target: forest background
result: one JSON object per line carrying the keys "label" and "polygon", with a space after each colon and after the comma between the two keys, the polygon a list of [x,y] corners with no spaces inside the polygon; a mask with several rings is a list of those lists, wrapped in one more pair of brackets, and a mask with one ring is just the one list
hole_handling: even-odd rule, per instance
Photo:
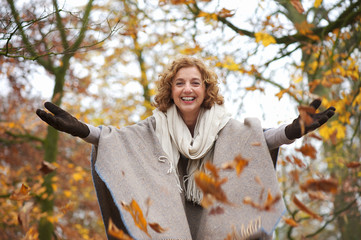
{"label": "forest background", "polygon": [[[36,0],[28,1],[0,0],[0,156],[0,239],[106,239],[104,226],[102,222],[91,178],[89,159],[91,146],[81,140],[59,132],[41,122],[34,112],[47,99],[61,106],[82,121],[96,125],[110,125],[121,127],[134,123],[151,115],[153,108],[151,104],[158,75],[171,60],[180,55],[191,55],[203,58],[218,73],[227,105],[236,119],[252,116],[260,117],[266,128],[291,120],[298,115],[297,106],[306,105],[314,98],[323,98],[321,110],[333,105],[337,108],[336,116],[318,131],[281,150],[278,161],[277,172],[287,210],[275,233],[275,239],[358,239],[361,234],[361,181],[361,142],[361,81],[360,76],[361,54],[361,0],[261,0],[250,3],[245,1],[183,0],[140,0],[84,1],[76,6],[55,0]],[[247,16],[241,15],[245,8],[248,12]]]}

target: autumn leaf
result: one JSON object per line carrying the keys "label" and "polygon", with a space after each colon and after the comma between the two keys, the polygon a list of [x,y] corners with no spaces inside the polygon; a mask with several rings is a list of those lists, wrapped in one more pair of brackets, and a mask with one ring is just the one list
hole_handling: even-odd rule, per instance
{"label": "autumn leaf", "polygon": [[240,155],[240,154],[236,156],[233,161],[229,162],[223,164],[221,168],[224,170],[231,169],[235,169],[237,173],[238,178],[246,166],[248,166],[249,160],[244,158]]}
{"label": "autumn leaf", "polygon": [[109,219],[108,232],[108,234],[120,240],[133,240],[130,236],[125,233],[120,229],[118,229],[112,221],[113,220]]}
{"label": "autumn leaf", "polygon": [[243,203],[247,205],[249,205],[257,209],[264,211],[268,211],[281,199],[281,195],[279,194],[277,194],[274,198],[272,195],[270,191],[270,189],[268,189],[268,192],[267,197],[264,203],[262,204],[254,202],[249,196],[247,196],[243,199]]}
{"label": "autumn leaf", "polygon": [[307,193],[310,198],[310,199],[315,200],[327,200],[327,198],[325,194],[323,192],[319,191],[308,191]]}
{"label": "autumn leaf", "polygon": [[319,8],[319,7],[322,3],[323,0],[315,0],[314,5],[315,8]]}
{"label": "autumn leaf", "polygon": [[298,12],[302,14],[304,11],[304,9],[300,1],[301,0],[290,0],[290,2],[292,5],[297,11]]}
{"label": "autumn leaf", "polygon": [[352,161],[354,162],[350,162],[346,164],[346,167],[349,168],[357,168],[361,166],[361,163],[360,162]]}
{"label": "autumn leaf", "polygon": [[297,227],[298,225],[298,224],[295,220],[291,218],[287,218],[283,216],[282,218],[285,222],[287,224],[293,227]]}
{"label": "autumn leaf", "polygon": [[44,161],[42,161],[40,169],[39,168],[40,172],[41,172],[45,175],[50,173],[54,171],[57,168],[54,165],[48,162]]}
{"label": "autumn leaf", "polygon": [[276,42],[275,38],[269,34],[262,32],[258,32],[253,35],[255,35],[255,39],[257,43],[259,42],[263,42],[261,43],[266,47],[271,44],[275,44]]}
{"label": "autumn leaf", "polygon": [[306,164],[299,158],[295,156],[293,156],[294,163],[299,167],[302,168],[306,167]]}
{"label": "autumn leaf", "polygon": [[306,206],[295,196],[293,196],[293,203],[302,211],[306,213],[311,216],[311,217],[320,221],[322,221],[322,217],[312,211]]}
{"label": "autumn leaf", "polygon": [[209,213],[209,215],[219,215],[224,213],[224,208],[220,207],[222,206],[218,206],[213,208],[212,208]]}
{"label": "autumn leaf", "polygon": [[151,229],[152,229],[156,232],[158,233],[162,233],[168,230],[169,229],[165,229],[161,227],[158,223],[151,223],[147,224],[149,225]]}
{"label": "autumn leaf", "polygon": [[299,152],[300,152],[305,156],[307,156],[311,158],[311,159],[315,159],[316,158],[316,154],[317,152],[315,148],[310,144],[307,143],[305,144],[300,148],[298,149],[294,149]]}
{"label": "autumn leaf", "polygon": [[29,226],[30,218],[29,214],[32,209],[34,205],[34,203],[32,202],[26,202],[22,208],[21,209],[18,215],[18,220],[20,224],[26,232],[28,230]]}
{"label": "autumn leaf", "polygon": [[308,179],[305,184],[300,185],[301,190],[306,192],[307,191],[323,191],[323,192],[335,194],[337,191],[338,183],[336,179],[328,178],[330,179]]}
{"label": "autumn leaf", "polygon": [[301,133],[303,135],[305,134],[305,130],[306,126],[310,125],[313,123],[313,119],[310,114],[314,114],[315,112],[315,108],[308,106],[298,106],[298,110],[300,115],[300,119]]}
{"label": "autumn leaf", "polygon": [[218,16],[223,18],[232,17],[235,13],[234,11],[223,8],[215,14],[219,15]]}
{"label": "autumn leaf", "polygon": [[145,218],[144,217],[143,213],[138,204],[133,198],[131,202],[128,206],[126,203],[122,202],[121,204],[124,209],[130,213],[133,218],[133,220],[135,224],[138,228],[144,232],[150,237],[147,227],[147,222]]}
{"label": "autumn leaf", "polygon": [[219,176],[218,171],[219,171],[214,165],[209,162],[205,163],[205,168],[209,170],[212,174],[208,174],[202,171],[200,171],[196,172],[195,177],[195,181],[196,185],[200,188],[203,193],[203,198],[201,204],[204,208],[208,208],[210,206],[216,201],[227,204],[231,204],[228,200],[226,195],[221,187],[224,183],[226,183],[228,179],[226,178],[220,179]]}
{"label": "autumn leaf", "polygon": [[22,184],[20,189],[11,194],[10,198],[11,200],[24,201],[29,200],[31,197],[29,193],[30,191],[30,187],[25,184]]}

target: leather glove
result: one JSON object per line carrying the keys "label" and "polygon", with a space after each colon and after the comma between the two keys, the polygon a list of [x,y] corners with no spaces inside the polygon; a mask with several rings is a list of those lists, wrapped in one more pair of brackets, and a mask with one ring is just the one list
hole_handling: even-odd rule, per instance
{"label": "leather glove", "polygon": [[83,138],[87,137],[89,135],[90,131],[87,125],[81,122],[74,117],[70,114],[59,107],[50,102],[45,102],[44,104],[45,108],[49,110],[52,114],[46,112],[40,109],[36,109],[36,114],[45,122],[57,130],[71,134],[71,135]]}
{"label": "leather glove", "polygon": [[[336,109],[333,107],[329,107],[328,109],[320,113],[312,113],[306,112],[306,114],[310,117],[311,121],[308,123],[302,120],[303,126],[301,124],[301,116],[298,116],[291,124],[287,125],[285,129],[285,133],[288,139],[293,140],[301,137],[309,132],[314,130],[318,128],[329,120],[334,114]],[[315,112],[321,104],[321,100],[319,99],[315,99],[310,105],[310,107],[314,108]]]}

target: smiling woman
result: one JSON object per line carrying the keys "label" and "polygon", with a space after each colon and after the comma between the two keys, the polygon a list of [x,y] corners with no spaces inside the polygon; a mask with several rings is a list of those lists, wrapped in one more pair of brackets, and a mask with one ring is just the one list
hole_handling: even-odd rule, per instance
{"label": "smiling woman", "polygon": [[[155,97],[155,109],[152,116],[134,125],[119,129],[109,126],[96,127],[82,123],[65,111],[49,102],[44,105],[53,115],[38,108],[37,113],[40,118],[55,128],[81,138],[94,145],[92,157],[92,168],[93,178],[105,226],[109,231],[109,222],[113,223],[124,232],[138,239],[223,239],[231,233],[252,239],[271,239],[273,232],[285,209],[281,197],[275,170],[278,147],[289,143],[324,124],[334,113],[335,109],[332,107],[321,113],[315,113],[321,102],[317,100],[313,101],[310,106],[313,111],[305,112],[309,120],[305,124],[300,117],[294,120],[292,124],[265,131],[262,128],[258,119],[245,119],[244,124],[231,118],[225,107],[217,85],[217,75],[200,60],[192,57],[182,57],[172,62],[159,78],[157,95]],[[134,214],[127,203],[137,202],[137,209],[147,209],[147,218],[168,230],[148,232],[146,222],[141,226],[133,221]],[[234,159],[241,161],[248,168],[237,176],[227,173],[221,179],[217,170]],[[215,179],[209,178],[214,185],[204,197],[204,190],[197,187],[195,177],[207,170],[213,172]],[[221,194],[226,205],[217,216],[212,216],[212,210],[202,203],[204,199],[211,200],[217,199],[217,195]],[[255,208],[252,199],[266,199],[271,202],[263,209],[268,209],[272,207],[272,211],[260,211],[261,207]],[[113,238],[107,230],[109,239]]]}

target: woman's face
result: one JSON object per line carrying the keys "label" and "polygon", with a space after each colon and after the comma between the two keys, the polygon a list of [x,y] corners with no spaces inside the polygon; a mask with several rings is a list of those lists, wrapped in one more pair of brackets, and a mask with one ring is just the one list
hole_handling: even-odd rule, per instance
{"label": "woman's face", "polygon": [[183,118],[186,117],[197,117],[204,99],[205,97],[205,85],[202,78],[201,74],[197,67],[185,67],[180,69],[179,69],[177,73],[173,79],[172,86],[172,98],[174,102],[178,108]]}

